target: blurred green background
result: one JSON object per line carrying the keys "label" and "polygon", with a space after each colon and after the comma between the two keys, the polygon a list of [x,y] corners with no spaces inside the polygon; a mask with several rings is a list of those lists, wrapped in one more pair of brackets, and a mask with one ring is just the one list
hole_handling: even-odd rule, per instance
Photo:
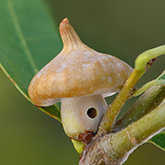
{"label": "blurred green background", "polygon": [[[65,17],[67,16],[82,40],[88,45],[98,51],[108,53],[117,56],[133,66],[136,56],[143,51],[160,45],[165,44],[165,9],[164,11],[165,1],[161,0],[140,0],[136,1],[126,0],[122,1],[116,0],[85,0],[81,1],[75,0],[45,0],[45,4],[50,8],[51,13],[58,24]],[[40,111],[30,104],[17,90],[0,69],[0,165],[67,165],[73,165],[78,163],[79,156],[74,149],[70,141],[65,135],[60,123]],[[157,164],[164,165],[165,159],[165,153],[151,144],[145,144],[135,151],[129,158],[125,165],[144,165],[148,164],[153,165]],[[137,86],[139,86],[146,82],[155,78],[162,72],[165,66],[165,57],[161,57],[143,77]],[[132,102],[131,101],[125,107],[126,110]]]}

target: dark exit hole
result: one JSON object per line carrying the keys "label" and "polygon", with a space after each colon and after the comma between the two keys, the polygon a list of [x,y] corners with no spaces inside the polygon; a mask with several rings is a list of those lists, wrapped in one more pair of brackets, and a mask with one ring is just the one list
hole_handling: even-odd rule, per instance
{"label": "dark exit hole", "polygon": [[87,112],[87,115],[91,118],[95,118],[97,115],[97,110],[94,108],[89,108]]}

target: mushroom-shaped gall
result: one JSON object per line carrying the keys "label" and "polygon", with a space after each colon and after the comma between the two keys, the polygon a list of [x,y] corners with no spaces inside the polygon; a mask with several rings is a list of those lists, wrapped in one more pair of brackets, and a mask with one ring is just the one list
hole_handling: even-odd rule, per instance
{"label": "mushroom-shaped gall", "polygon": [[97,52],[84,44],[80,39],[66,17],[60,24],[59,28],[63,43],[63,48],[61,52],[51,61],[35,75],[30,84],[28,92],[31,99],[34,104],[40,106],[49,106],[54,104],[59,101],[63,102],[62,103],[61,108],[61,113],[63,126],[66,133],[69,137],[82,141],[84,141],[97,131],[98,126],[105,112],[107,106],[104,98],[113,94],[120,91],[126,80],[132,71],[132,68],[127,64],[121,60],[113,56],[102,53]]}

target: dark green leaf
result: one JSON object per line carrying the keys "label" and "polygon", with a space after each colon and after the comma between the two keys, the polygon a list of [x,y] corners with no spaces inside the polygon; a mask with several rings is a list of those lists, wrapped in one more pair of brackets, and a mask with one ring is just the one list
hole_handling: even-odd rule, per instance
{"label": "dark green leaf", "polygon": [[[33,76],[46,64],[53,58],[57,55],[61,48],[62,44],[56,27],[53,22],[53,20],[49,14],[43,3],[39,0],[0,0],[0,65],[3,70],[6,74],[11,80],[20,92],[28,99],[28,86]],[[45,108],[39,108],[43,111],[57,119],[60,120],[60,112],[58,106],[52,106]]]}
{"label": "dark green leaf", "polygon": [[159,80],[165,80],[165,73],[161,75],[158,79]]}
{"label": "dark green leaf", "polygon": [[154,144],[160,148],[165,151],[165,131],[162,132],[153,137],[149,142],[153,143]]}

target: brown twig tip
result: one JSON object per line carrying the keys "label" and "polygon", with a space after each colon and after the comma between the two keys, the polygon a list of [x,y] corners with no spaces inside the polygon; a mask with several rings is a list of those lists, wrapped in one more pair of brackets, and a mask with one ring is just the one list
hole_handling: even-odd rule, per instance
{"label": "brown twig tip", "polygon": [[64,18],[61,22],[59,26],[59,30],[63,43],[63,49],[66,48],[68,49],[69,48],[77,47],[79,45],[82,47],[84,45],[81,41],[79,37],[72,26],[69,22],[68,18]]}
{"label": "brown twig tip", "polygon": [[70,24],[68,18],[64,18],[61,22],[59,26],[60,33],[62,33],[66,31],[67,31],[68,27],[69,29],[71,25]]}
{"label": "brown twig tip", "polygon": [[69,19],[67,17],[63,19],[61,23],[65,23],[69,24]]}

